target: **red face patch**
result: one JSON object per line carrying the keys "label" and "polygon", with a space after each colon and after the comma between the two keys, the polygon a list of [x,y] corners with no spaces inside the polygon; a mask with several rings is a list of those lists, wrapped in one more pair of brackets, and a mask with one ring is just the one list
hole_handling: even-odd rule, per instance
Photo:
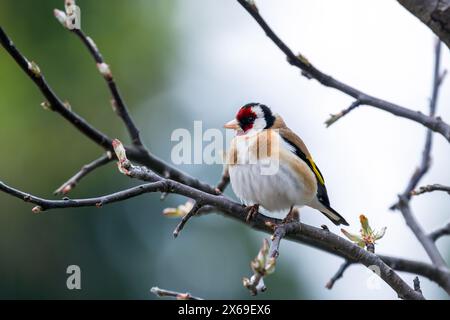
{"label": "red face patch", "polygon": [[254,121],[257,117],[255,112],[253,112],[251,107],[242,107],[238,112],[236,116],[236,120],[238,121],[240,126],[244,132],[248,131],[249,130],[253,127]]}

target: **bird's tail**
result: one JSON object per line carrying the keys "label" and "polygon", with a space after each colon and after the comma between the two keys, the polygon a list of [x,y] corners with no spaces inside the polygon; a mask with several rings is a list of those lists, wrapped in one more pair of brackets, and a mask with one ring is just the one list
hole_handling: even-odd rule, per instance
{"label": "bird's tail", "polygon": [[318,210],[322,213],[328,218],[336,225],[338,225],[342,224],[347,226],[349,225],[347,221],[336,211],[330,206],[326,206],[326,205],[321,203],[318,201],[314,201],[314,203],[310,206]]}

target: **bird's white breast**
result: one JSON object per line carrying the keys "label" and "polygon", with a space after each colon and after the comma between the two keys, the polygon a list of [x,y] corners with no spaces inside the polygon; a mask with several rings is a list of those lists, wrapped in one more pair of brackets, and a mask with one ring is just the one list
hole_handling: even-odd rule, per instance
{"label": "bird's white breast", "polygon": [[[299,206],[307,204],[312,200],[318,190],[311,187],[311,183],[308,183],[307,179],[315,179],[312,172],[302,160],[296,156],[283,145],[282,140],[278,135],[274,139],[279,149],[268,157],[259,159],[248,150],[252,150],[251,145],[245,140],[245,136],[240,136],[236,137],[235,145],[238,161],[236,164],[230,165],[229,169],[230,179],[233,190],[238,197],[247,205],[259,204],[269,211],[279,211],[287,209],[294,205]],[[298,168],[305,169],[301,172],[306,173],[306,177],[299,172]]]}

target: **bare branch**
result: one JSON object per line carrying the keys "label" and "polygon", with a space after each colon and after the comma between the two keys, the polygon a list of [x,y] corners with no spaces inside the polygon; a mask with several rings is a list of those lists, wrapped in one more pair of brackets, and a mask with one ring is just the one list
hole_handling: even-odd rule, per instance
{"label": "bare branch", "polygon": [[450,48],[450,0],[398,0],[398,2],[426,25]]}
{"label": "bare branch", "polygon": [[108,151],[104,155],[88,164],[83,166],[79,172],[78,172],[67,181],[64,183],[57,189],[54,192],[55,195],[64,195],[68,193],[75,188],[75,187],[80,181],[82,179],[91,172],[111,162],[113,158],[112,154]]}
{"label": "bare branch", "polygon": [[111,149],[112,140],[103,133],[98,130],[91,125],[84,119],[65,106],[64,102],[57,96],[45,80],[44,76],[35,63],[28,61],[17,49],[11,39],[6,34],[0,26],[0,42],[5,49],[34,83],[39,89],[47,100],[50,109],[58,113],[62,116],[80,131],[90,139],[106,149]]}
{"label": "bare branch", "polygon": [[197,297],[193,296],[189,293],[188,292],[184,293],[162,289],[157,287],[152,287],[150,291],[154,294],[159,297],[173,297],[177,299],[178,300],[204,300],[204,299]]}
{"label": "bare branch", "polygon": [[438,267],[446,268],[447,265],[445,261],[436,246],[433,240],[427,235],[414,216],[411,211],[408,200],[400,196],[399,208],[404,218],[406,223],[411,230],[422,245],[433,263]]}
{"label": "bare branch", "polygon": [[127,107],[119,91],[109,66],[104,60],[97,46],[91,38],[86,36],[81,29],[72,29],[72,32],[78,36],[89,51],[97,64],[99,70],[107,83],[112,96],[113,97],[111,102],[114,110],[123,121],[131,138],[133,144],[139,146],[143,145],[141,140],[139,131],[130,115]]}
{"label": "bare branch", "polygon": [[347,260],[346,259],[341,265],[334,276],[329,280],[325,286],[326,288],[331,290],[333,287],[336,281],[343,277],[343,275],[346,270],[349,266],[353,264],[351,261]]}
{"label": "bare branch", "polygon": [[89,207],[95,207],[99,208],[104,205],[125,200],[131,198],[138,196],[145,193],[154,192],[164,192],[168,185],[163,181],[139,185],[139,186],[131,188],[114,193],[98,197],[82,199],[73,199],[65,198],[62,200],[51,200],[42,198],[32,195],[11,187],[0,181],[0,190],[24,201],[32,203],[38,206],[33,208],[33,212],[39,212],[47,210],[62,208]]}
{"label": "bare branch", "polygon": [[371,96],[332,77],[324,73],[315,67],[301,54],[295,55],[289,47],[279,38],[262,17],[253,1],[241,0],[237,0],[255,20],[279,49],[286,55],[288,62],[302,70],[303,74],[320,82],[322,85],[336,89],[354,98],[359,101],[361,105],[368,105],[388,112],[394,115],[408,119],[421,124],[430,129],[441,134],[450,142],[450,126],[438,117],[428,116],[384,100]]}
{"label": "bare branch", "polygon": [[414,190],[410,192],[410,195],[418,195],[429,192],[438,191],[442,191],[447,192],[450,196],[450,186],[446,186],[439,184],[435,184],[431,185],[428,185],[418,188],[418,190]]}
{"label": "bare branch", "polygon": [[[406,223],[424,248],[433,263],[438,267],[443,268],[447,268],[447,264],[438,250],[434,242],[425,232],[418,222],[412,212],[409,204],[411,197],[411,193],[416,187],[419,182],[428,171],[431,165],[432,130],[427,130],[426,135],[426,139],[424,149],[422,153],[422,158],[420,166],[416,169],[409,182],[405,190],[399,197],[398,202],[391,207],[392,210],[396,209],[400,210]],[[434,116],[436,109],[440,86],[442,83],[442,77],[440,71],[441,42],[437,41],[435,48],[435,56],[434,71],[432,91],[432,96],[430,102],[430,116]]]}
{"label": "bare branch", "polygon": [[448,235],[450,235],[450,223],[447,224],[447,225],[432,232],[427,236],[433,241],[437,241],[440,237]]}

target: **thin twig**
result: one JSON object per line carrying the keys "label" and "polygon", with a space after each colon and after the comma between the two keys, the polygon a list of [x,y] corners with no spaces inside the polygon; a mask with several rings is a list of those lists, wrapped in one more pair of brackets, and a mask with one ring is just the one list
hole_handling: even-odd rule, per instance
{"label": "thin twig", "polygon": [[179,234],[183,229],[185,225],[192,216],[196,215],[196,214],[200,209],[202,206],[202,205],[200,201],[196,201],[193,206],[191,210],[184,216],[183,216],[181,220],[173,232],[173,236],[176,238],[177,238]]}
{"label": "thin twig", "polygon": [[324,73],[317,68],[301,54],[296,55],[276,34],[261,16],[258,9],[253,1],[243,0],[237,0],[254,19],[272,41],[286,56],[288,62],[302,70],[302,74],[309,78],[313,78],[320,82],[322,85],[336,89],[360,101],[361,104],[368,105],[388,112],[394,115],[408,119],[419,123],[436,132],[441,133],[450,143],[450,125],[444,122],[439,117],[429,116],[423,114],[375,97],[369,95],[334,78],[329,75]]}
{"label": "thin twig", "polygon": [[447,225],[432,232],[427,236],[431,239],[431,240],[435,242],[436,241],[441,237],[443,236],[450,235],[450,223],[447,224]]}
{"label": "thin twig", "polygon": [[159,297],[173,297],[177,299],[178,300],[204,300],[204,299],[194,296],[187,292],[186,293],[182,293],[174,291],[167,290],[156,287],[152,287],[150,291],[154,294]]}
{"label": "thin twig", "polygon": [[111,162],[113,158],[112,154],[108,151],[106,154],[88,164],[84,165],[77,173],[64,183],[57,189],[54,192],[55,195],[65,195],[75,188],[75,187],[80,181],[82,179],[91,172]]}
{"label": "thin twig", "polygon": [[225,190],[228,185],[230,181],[230,178],[229,173],[227,168],[226,168],[223,173],[219,182],[216,187],[216,190],[221,193]]}
{"label": "thin twig", "polygon": [[343,275],[346,270],[349,266],[353,264],[353,262],[347,260],[343,262],[333,277],[329,280],[325,286],[326,288],[331,290],[333,287],[336,281],[343,277]]}
{"label": "thin twig", "polygon": [[436,191],[442,191],[447,192],[450,196],[450,186],[446,186],[439,184],[431,184],[433,185],[428,185],[420,187],[416,190],[411,191],[410,195],[419,195],[425,193]]}
{"label": "thin twig", "polygon": [[81,29],[73,29],[72,32],[76,34],[87,48],[93,57],[107,84],[112,96],[112,105],[118,116],[121,118],[125,125],[131,138],[133,144],[139,146],[143,145],[141,140],[139,131],[129,113],[128,108],[121,95],[118,88],[111,71],[109,65],[106,64],[97,46],[89,36],[88,38]]}
{"label": "thin twig", "polygon": [[254,274],[252,275],[250,279],[244,278],[243,285],[250,291],[252,295],[256,295],[260,291],[265,291],[266,287],[263,280],[265,276],[273,272],[275,268],[276,261],[279,256],[279,249],[281,240],[285,237],[287,233],[297,231],[300,226],[299,222],[291,222],[287,223],[282,223],[274,226],[274,232],[271,238],[271,243],[269,248],[268,243],[265,238],[263,246],[255,259],[251,263]]}
{"label": "thin twig", "polygon": [[343,117],[354,109],[360,106],[361,104],[362,103],[358,100],[356,100],[347,108],[336,114],[331,114],[329,119],[325,121],[326,128],[327,127],[329,127],[341,118]]}

